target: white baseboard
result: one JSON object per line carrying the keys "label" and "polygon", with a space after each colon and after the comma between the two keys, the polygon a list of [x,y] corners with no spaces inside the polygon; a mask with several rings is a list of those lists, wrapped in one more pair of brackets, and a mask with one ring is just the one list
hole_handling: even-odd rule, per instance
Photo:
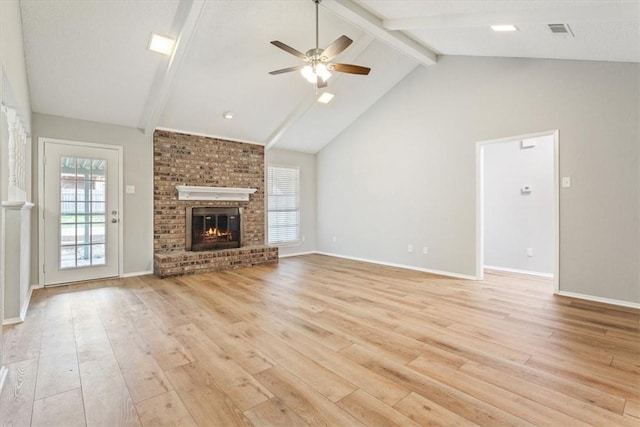
{"label": "white baseboard", "polygon": [[548,278],[553,278],[553,273],[546,273],[524,270],[516,269],[504,267],[493,266],[485,265],[484,268],[487,269],[515,273],[541,277]]}
{"label": "white baseboard", "polygon": [[34,284],[29,287],[29,291],[26,299],[21,310],[20,315],[21,321],[25,321],[23,320],[27,317],[26,316],[34,288]]}
{"label": "white baseboard", "polygon": [[25,320],[19,317],[14,317],[12,318],[3,319],[2,326],[14,325],[15,324],[21,323]]}
{"label": "white baseboard", "polygon": [[290,254],[279,254],[279,258],[285,258],[298,256],[314,254],[319,253],[315,251],[308,251],[306,252],[302,252]]}
{"label": "white baseboard", "polygon": [[20,311],[19,317],[4,319],[2,323],[3,326],[15,324],[24,322],[28,309],[33,290],[38,288],[38,285],[31,285],[26,299]]}
{"label": "white baseboard", "polygon": [[125,273],[119,276],[122,278],[134,277],[139,276],[152,274],[155,272],[151,271],[141,271],[137,272]]}
{"label": "white baseboard", "polygon": [[584,294],[577,293],[564,291],[560,291],[556,294],[563,296],[591,301],[604,303],[614,305],[625,307],[640,309],[640,303],[637,303],[620,300],[606,298],[600,297]]}
{"label": "white baseboard", "polygon": [[8,373],[8,369],[4,366],[0,366],[0,393],[2,392],[5,381]]}
{"label": "white baseboard", "polygon": [[449,277],[462,279],[469,280],[477,280],[476,276],[465,275],[444,271],[429,269],[413,266],[401,264],[385,262],[363,258],[358,257],[354,257],[331,253],[318,251],[314,253],[328,256],[345,259],[364,262],[381,265],[400,268],[434,274]]}

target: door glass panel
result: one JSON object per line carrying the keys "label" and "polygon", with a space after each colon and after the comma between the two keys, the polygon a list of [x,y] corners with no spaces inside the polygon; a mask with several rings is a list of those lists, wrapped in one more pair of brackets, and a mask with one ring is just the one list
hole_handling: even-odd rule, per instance
{"label": "door glass panel", "polygon": [[106,230],[107,232],[105,211],[106,199],[106,175],[107,161],[102,159],[95,159],[68,157],[62,156],[60,164],[60,218],[59,223],[60,235],[59,268],[65,269],[106,264],[105,254]]}
{"label": "door glass panel", "polygon": [[95,214],[91,216],[91,221],[94,223],[103,223],[103,225],[105,221],[105,217],[103,214],[97,215],[95,215]]}
{"label": "door glass panel", "polygon": [[68,268],[75,267],[75,245],[73,246],[64,246],[60,247],[60,252],[61,268]]}
{"label": "door glass panel", "polygon": [[61,246],[75,245],[75,227],[76,227],[75,223],[60,223],[60,240]]}
{"label": "door glass panel", "polygon": [[91,251],[92,255],[92,265],[104,265],[106,260],[105,257],[105,244],[94,244]]}
{"label": "door glass panel", "polygon": [[92,224],[92,236],[91,243],[104,243],[105,241],[105,224],[103,219],[102,223],[96,223]]}
{"label": "door glass panel", "polygon": [[95,214],[103,214],[106,212],[105,209],[105,203],[103,202],[93,202],[92,205],[92,212]]}
{"label": "door glass panel", "polygon": [[90,266],[91,264],[90,251],[90,245],[79,245],[75,248],[77,248],[76,252],[77,258],[77,267],[86,266]]}
{"label": "door glass panel", "polygon": [[96,201],[105,201],[105,194],[106,190],[105,183],[103,182],[98,181],[94,181],[91,189],[91,200],[95,202]]}
{"label": "door glass panel", "polygon": [[92,165],[92,180],[95,181],[105,181],[106,175],[105,176],[106,165],[106,161],[104,160],[93,160]]}

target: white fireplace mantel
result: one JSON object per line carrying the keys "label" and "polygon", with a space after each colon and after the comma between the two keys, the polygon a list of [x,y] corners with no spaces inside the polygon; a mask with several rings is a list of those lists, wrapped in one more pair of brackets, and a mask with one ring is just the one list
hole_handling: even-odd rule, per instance
{"label": "white fireplace mantel", "polygon": [[178,191],[178,200],[191,200],[214,201],[249,201],[249,195],[254,193],[258,190],[254,188],[241,188],[219,187],[193,186],[177,185],[175,186]]}

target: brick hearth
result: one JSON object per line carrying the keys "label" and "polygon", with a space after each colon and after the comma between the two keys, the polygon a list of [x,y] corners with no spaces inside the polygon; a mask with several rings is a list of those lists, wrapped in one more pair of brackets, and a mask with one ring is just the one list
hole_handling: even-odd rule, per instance
{"label": "brick hearth", "polygon": [[[154,271],[157,276],[164,277],[246,267],[259,264],[278,263],[278,248],[265,246],[265,197],[264,174],[264,146],[167,131],[157,130],[154,134]],[[241,248],[198,252],[185,251],[186,206],[243,207],[243,231]],[[253,188],[258,189],[246,202],[178,200],[177,185]]]}

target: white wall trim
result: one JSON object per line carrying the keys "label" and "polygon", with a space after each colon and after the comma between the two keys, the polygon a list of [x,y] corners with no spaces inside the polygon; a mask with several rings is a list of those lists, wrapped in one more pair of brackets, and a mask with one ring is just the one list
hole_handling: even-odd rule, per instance
{"label": "white wall trim", "polygon": [[315,254],[319,254],[319,252],[313,251],[306,251],[308,252],[303,252],[288,254],[279,254],[279,258],[286,258],[299,256]]}
{"label": "white wall trim", "polygon": [[547,273],[531,271],[502,267],[485,265],[484,268],[485,269],[514,273],[534,276],[548,278],[553,278],[553,273]]}
{"label": "white wall trim", "polygon": [[134,277],[148,275],[153,274],[155,273],[151,270],[152,271],[142,271],[126,273],[120,275],[119,277],[122,278]]}
{"label": "white wall trim", "polygon": [[629,301],[618,300],[606,298],[583,294],[571,292],[563,291],[558,291],[557,295],[573,298],[591,301],[631,308],[640,309],[640,303],[628,302]]}
{"label": "white wall trim", "polygon": [[27,295],[24,303],[22,307],[21,306],[20,317],[21,321],[25,320],[28,309],[34,288],[33,284],[29,287],[29,291]]}
{"label": "white wall trim", "polygon": [[2,392],[5,381],[8,373],[8,369],[4,366],[0,366],[0,393]]}
{"label": "white wall trim", "polygon": [[560,206],[559,188],[560,184],[559,157],[559,130],[552,130],[522,135],[518,135],[489,140],[479,141],[476,142],[476,274],[477,280],[483,280],[484,276],[483,268],[484,264],[484,230],[483,200],[484,196],[483,185],[483,146],[490,144],[508,142],[516,140],[527,139],[546,136],[553,136],[553,158],[554,211],[553,215],[554,221],[554,270],[552,275],[554,284],[554,293],[558,294],[560,290],[560,280],[559,276],[560,268],[560,218],[559,214]]}
{"label": "white wall trim", "polygon": [[21,323],[25,320],[20,317],[15,317],[11,318],[3,319],[2,326],[5,326],[12,325]]}
{"label": "white wall trim", "polygon": [[466,275],[444,271],[423,268],[409,265],[379,261],[364,258],[347,256],[343,255],[326,252],[315,252],[315,253],[328,256],[345,259],[370,263],[380,265],[400,268],[438,275],[467,280],[477,280],[475,276]]}

